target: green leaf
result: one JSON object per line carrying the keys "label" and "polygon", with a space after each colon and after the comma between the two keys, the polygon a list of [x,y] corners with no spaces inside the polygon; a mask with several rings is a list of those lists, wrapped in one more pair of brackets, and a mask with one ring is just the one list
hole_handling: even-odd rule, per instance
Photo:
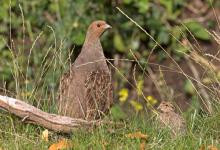
{"label": "green leaf", "polygon": [[184,91],[188,94],[193,95],[195,92],[195,88],[194,90],[193,84],[190,80],[186,80],[184,86]]}
{"label": "green leaf", "polygon": [[119,52],[125,52],[126,48],[124,44],[121,36],[119,35],[121,34],[116,33],[114,36],[113,40],[114,46]]}
{"label": "green leaf", "polygon": [[171,31],[172,37],[173,35],[172,42],[174,43],[178,42],[176,41],[179,40],[181,37],[183,32],[184,34],[185,30],[183,29],[186,29],[181,26],[176,26],[172,28]]}
{"label": "green leaf", "polygon": [[164,8],[166,8],[168,13],[171,14],[172,14],[173,10],[173,0],[160,0],[160,3],[166,7]]}
{"label": "green leaf", "polygon": [[123,0],[123,3],[126,4],[130,4],[133,0]]}
{"label": "green leaf", "polygon": [[168,43],[170,39],[170,37],[168,31],[166,29],[162,29],[159,33],[157,39],[157,41],[161,44],[168,44]]}
{"label": "green leaf", "polygon": [[178,44],[174,46],[176,47],[174,49],[173,47],[173,52],[177,55],[181,57],[182,57],[187,53],[190,51],[190,47],[181,45],[182,44]]}
{"label": "green leaf", "polygon": [[85,36],[82,32],[79,32],[75,34],[72,38],[72,39],[74,43],[74,44],[78,45],[82,45],[84,40]]}
{"label": "green leaf", "polygon": [[158,1],[162,4],[160,5],[163,5],[166,9],[165,15],[168,16],[166,17],[172,20],[176,20],[176,19],[181,13],[181,9],[183,5],[184,1],[183,3],[183,0],[160,0]]}
{"label": "green leaf", "polygon": [[157,55],[158,55],[157,60],[158,61],[160,62],[167,58],[167,56],[165,52],[163,51],[159,51]]}
{"label": "green leaf", "polygon": [[211,38],[210,34],[209,34],[203,26],[203,25],[198,22],[197,22],[193,20],[189,21],[188,20],[185,24],[186,26],[195,37],[202,40],[210,40]]}
{"label": "green leaf", "polygon": [[4,39],[4,37],[0,35],[0,52],[6,45],[6,44],[3,39]]}
{"label": "green leaf", "polygon": [[137,3],[137,5],[139,13],[143,13],[142,14],[146,13],[149,8],[149,0],[139,0]]}
{"label": "green leaf", "polygon": [[137,50],[139,48],[140,44],[140,40],[138,39],[132,39],[130,43],[130,46],[132,50]]}

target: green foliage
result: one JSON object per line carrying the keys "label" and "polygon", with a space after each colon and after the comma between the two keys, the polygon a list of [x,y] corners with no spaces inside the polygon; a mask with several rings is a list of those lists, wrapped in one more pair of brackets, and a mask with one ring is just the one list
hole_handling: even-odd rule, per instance
{"label": "green foliage", "polygon": [[209,34],[203,26],[199,23],[193,20],[189,20],[191,21],[187,21],[185,24],[188,29],[189,27],[189,29],[193,34],[196,38],[203,40],[210,40],[211,38],[210,34]]}
{"label": "green foliage", "polygon": [[126,48],[123,41],[121,36],[119,35],[121,34],[116,33],[114,36],[113,40],[114,44],[114,46],[116,49],[117,50],[120,52],[124,52],[126,49]]}
{"label": "green foliage", "polygon": [[188,80],[186,80],[184,86],[184,88],[185,92],[191,95],[195,94],[195,89],[193,85],[192,81]]}
{"label": "green foliage", "polygon": [[183,0],[160,0],[160,3],[166,8],[166,12],[169,16],[169,18],[175,20],[180,14],[181,13],[181,9],[179,9],[183,6],[184,2]]}
{"label": "green foliage", "polygon": [[[108,32],[108,36],[103,36],[103,45],[106,52],[112,56],[119,52],[123,57],[128,58],[132,57],[128,50],[132,49],[139,60],[145,60],[149,53],[148,51],[155,47],[155,43],[141,31],[136,28],[133,23],[128,20],[116,10],[113,2],[97,0],[66,0],[52,1],[38,0],[26,1],[9,0],[7,1],[0,1],[1,8],[0,11],[0,20],[1,24],[0,33],[0,57],[2,58],[0,62],[0,78],[8,81],[12,78],[13,66],[19,67],[20,82],[24,82],[21,76],[27,74],[28,78],[32,78],[37,75],[33,73],[41,71],[37,69],[41,65],[45,55],[51,56],[59,50],[63,55],[61,61],[65,60],[68,55],[68,50],[76,46],[75,51],[78,51],[84,40],[86,31],[89,24],[94,20],[103,19],[110,23],[113,27],[112,31]],[[167,49],[168,52],[173,54],[177,57],[181,58],[183,53],[187,53],[190,49],[183,46],[177,41],[183,39],[181,32],[186,33],[186,29],[179,22],[178,18],[182,11],[185,4],[185,0],[161,0],[157,1],[149,0],[122,0],[118,6],[134,19],[140,26],[144,27],[157,42]],[[209,40],[210,36],[204,29],[204,27],[193,20],[187,22],[182,20],[196,38],[204,40]],[[158,46],[154,49],[160,61],[167,57]],[[42,31],[42,34],[37,41],[36,39]],[[48,74],[55,74],[54,73],[48,70]],[[30,57],[26,57],[30,54],[30,49],[32,49]],[[62,64],[62,62],[58,62],[54,64]],[[11,61],[16,58],[16,61]],[[48,82],[51,80],[47,78]]]}

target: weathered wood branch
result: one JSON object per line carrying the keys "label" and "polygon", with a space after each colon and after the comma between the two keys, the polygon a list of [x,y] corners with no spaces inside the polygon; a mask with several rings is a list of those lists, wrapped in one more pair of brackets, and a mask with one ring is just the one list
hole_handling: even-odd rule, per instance
{"label": "weathered wood branch", "polygon": [[81,119],[72,118],[64,116],[57,115],[55,114],[51,114],[43,111],[35,107],[20,100],[5,96],[0,95],[0,108],[2,108],[15,115],[23,119],[21,120],[24,121],[28,121],[35,124],[45,127],[45,128],[59,132],[69,133],[70,132],[75,129],[83,127],[90,127],[94,125],[100,123],[97,121],[88,121]]}

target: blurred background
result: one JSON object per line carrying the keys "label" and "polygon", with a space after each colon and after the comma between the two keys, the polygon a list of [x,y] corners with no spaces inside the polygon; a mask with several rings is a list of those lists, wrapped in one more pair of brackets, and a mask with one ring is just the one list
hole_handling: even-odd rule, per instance
{"label": "blurred background", "polygon": [[[120,108],[129,108],[137,113],[142,112],[146,112],[162,100],[176,101],[181,110],[188,111],[193,108],[198,108],[211,100],[215,101],[219,95],[216,89],[219,89],[220,72],[219,71],[219,50],[218,39],[219,27],[218,22],[220,14],[220,1],[216,0],[110,0],[104,1],[100,0],[1,0],[0,4],[0,82],[1,94],[5,94],[25,100],[34,105],[49,112],[56,111],[54,106],[49,108],[46,106],[53,106],[56,99],[60,76],[67,70],[79,53],[83,43],[88,25],[93,21],[99,19],[106,20],[113,28],[105,33],[101,39],[104,51],[106,56],[109,60],[109,66],[112,71],[114,83],[115,97],[116,104],[113,108],[112,113],[116,115],[124,113],[127,109],[123,110]],[[118,7],[146,31],[141,30],[138,26],[119,11],[116,7]],[[119,118],[124,116],[114,116]]]}

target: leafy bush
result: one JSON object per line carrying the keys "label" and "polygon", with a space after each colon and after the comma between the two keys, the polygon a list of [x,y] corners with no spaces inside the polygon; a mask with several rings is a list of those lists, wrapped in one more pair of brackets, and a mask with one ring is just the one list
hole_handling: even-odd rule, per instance
{"label": "leafy bush", "polygon": [[[63,69],[68,66],[69,59],[67,59],[72,50],[74,50],[73,57],[75,57],[79,51],[85,37],[85,33],[89,24],[94,20],[101,19],[105,20],[111,24],[113,28],[108,35],[103,37],[103,45],[106,53],[109,57],[113,57],[116,53],[126,58],[133,58],[128,49],[132,49],[139,60],[146,62],[146,59],[152,49],[157,53],[157,60],[162,60],[166,57],[163,51],[157,46],[153,40],[146,36],[143,32],[136,28],[132,22],[124,17],[115,7],[118,6],[148,31],[151,36],[161,45],[165,47],[167,51],[178,59],[182,57],[184,53],[188,52],[189,48],[185,46],[181,43],[184,36],[187,32],[186,27],[193,33],[196,38],[203,40],[208,40],[211,38],[202,25],[194,20],[180,20],[181,14],[186,3],[184,0],[161,0],[157,1],[149,0],[114,0],[110,1],[92,0],[54,0],[47,1],[43,0],[21,1],[13,0],[9,1],[0,1],[1,8],[0,11],[0,20],[1,24],[0,31],[0,77],[1,81],[6,81],[7,89],[18,92],[19,87],[25,87],[25,95],[34,89],[47,85],[43,88],[54,90],[57,84],[58,79]],[[44,81],[38,80],[44,78]],[[3,82],[1,86],[6,85]]]}

